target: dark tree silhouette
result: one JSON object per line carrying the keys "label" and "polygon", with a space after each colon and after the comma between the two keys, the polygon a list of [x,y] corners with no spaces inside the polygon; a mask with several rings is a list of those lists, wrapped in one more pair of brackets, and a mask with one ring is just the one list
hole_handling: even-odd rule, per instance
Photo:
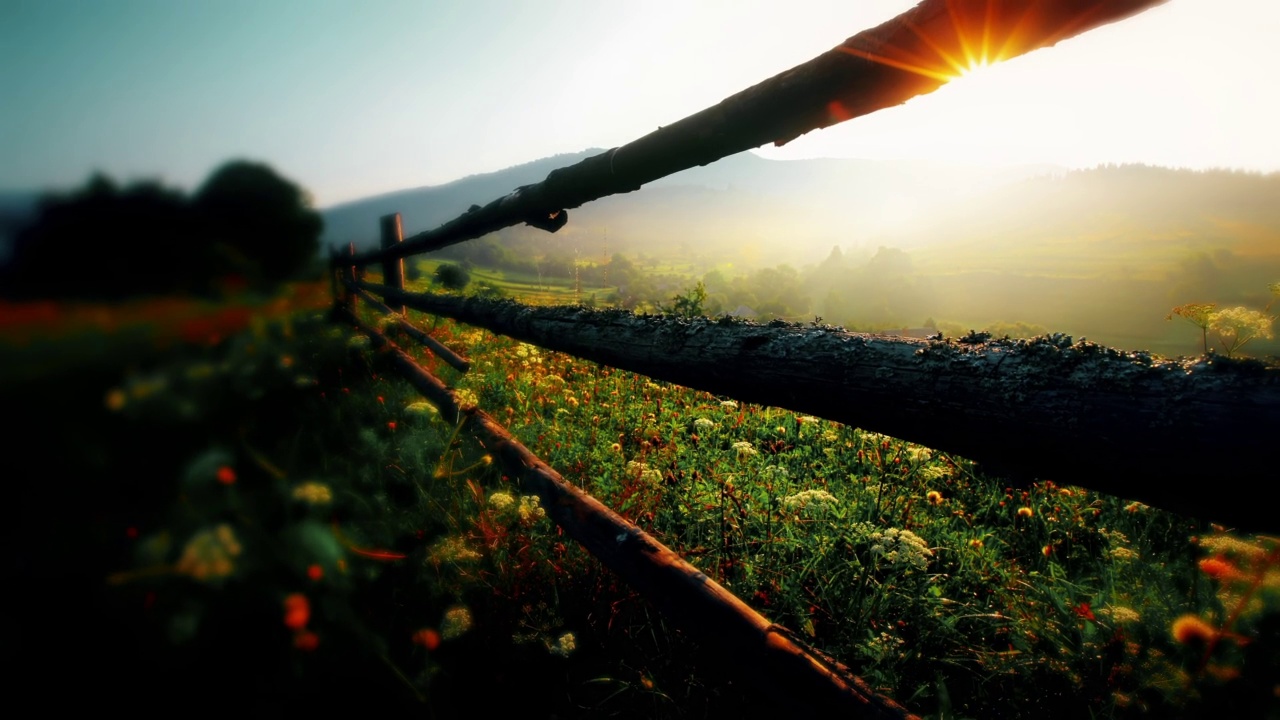
{"label": "dark tree silhouette", "polygon": [[273,284],[293,277],[316,257],[323,223],[321,216],[312,209],[310,195],[299,186],[279,175],[268,165],[242,160],[225,163],[209,177],[192,198],[192,205],[202,231],[212,246],[229,262],[249,265],[263,282]]}
{"label": "dark tree silhouette", "polygon": [[168,293],[190,288],[197,265],[190,260],[202,250],[183,236],[190,233],[189,208],[181,192],[148,180],[122,189],[102,173],[93,175],[83,187],[66,194],[47,193],[40,201],[35,219],[17,233],[10,259],[0,279],[3,294],[10,297],[63,297],[87,299],[116,299],[136,295]]}

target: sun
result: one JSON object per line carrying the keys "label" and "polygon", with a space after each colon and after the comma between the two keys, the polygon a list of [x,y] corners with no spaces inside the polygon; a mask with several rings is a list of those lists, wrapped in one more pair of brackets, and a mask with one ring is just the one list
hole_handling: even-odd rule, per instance
{"label": "sun", "polygon": [[957,77],[969,77],[976,74],[980,74],[995,64],[992,60],[985,58],[971,60],[968,64],[957,69]]}

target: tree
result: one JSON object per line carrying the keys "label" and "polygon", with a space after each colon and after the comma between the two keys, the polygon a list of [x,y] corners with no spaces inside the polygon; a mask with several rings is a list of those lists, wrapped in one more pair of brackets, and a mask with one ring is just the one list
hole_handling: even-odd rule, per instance
{"label": "tree", "polygon": [[318,240],[323,224],[321,216],[313,210],[309,193],[294,183],[280,176],[269,165],[243,160],[234,160],[224,164],[211,175],[194,195],[192,203],[200,228],[209,243],[224,249],[224,257],[249,264],[248,270],[270,285],[290,278],[306,267],[318,252]]}
{"label": "tree", "polygon": [[449,263],[444,263],[437,267],[434,274],[435,281],[448,290],[459,291],[463,290],[470,282],[470,275],[461,267],[457,265]]}
{"label": "tree", "polygon": [[707,299],[707,292],[704,284],[700,279],[694,287],[689,289],[686,293],[673,296],[671,306],[658,306],[662,312],[683,317],[697,317],[705,315],[704,304]]}
{"label": "tree", "polygon": [[111,300],[132,296],[199,290],[205,248],[191,238],[189,209],[182,193],[151,180],[120,187],[109,177],[97,172],[80,188],[67,193],[50,193],[41,198],[34,219],[17,233],[9,262],[4,269],[1,285],[9,297],[54,297]]}

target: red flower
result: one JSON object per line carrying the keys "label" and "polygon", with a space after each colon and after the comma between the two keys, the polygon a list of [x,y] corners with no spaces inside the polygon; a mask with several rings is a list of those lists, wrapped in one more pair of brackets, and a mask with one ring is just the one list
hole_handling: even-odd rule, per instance
{"label": "red flower", "polygon": [[294,647],[300,650],[307,651],[314,651],[319,646],[319,637],[313,632],[306,630],[301,630],[294,635]]}
{"label": "red flower", "polygon": [[285,626],[297,632],[303,630],[309,622],[310,610],[308,597],[301,593],[293,593],[285,597],[283,603],[285,611],[284,620]]}
{"label": "red flower", "polygon": [[220,466],[216,473],[216,478],[221,484],[228,485],[234,484],[237,478],[234,469],[228,466]]}
{"label": "red flower", "polygon": [[1077,615],[1085,619],[1092,621],[1096,620],[1095,616],[1090,607],[1089,603],[1083,602],[1077,607],[1072,608]]}
{"label": "red flower", "polygon": [[322,579],[323,575],[323,568],[318,564],[313,564],[308,567],[307,572],[308,577],[313,581],[318,581]]}
{"label": "red flower", "polygon": [[425,628],[419,630],[413,634],[412,641],[416,644],[422,645],[429,651],[434,651],[439,647],[441,640],[441,636],[437,630],[430,628]]}
{"label": "red flower", "polygon": [[387,421],[387,426],[390,430],[394,431],[396,428],[396,422],[394,421]]}

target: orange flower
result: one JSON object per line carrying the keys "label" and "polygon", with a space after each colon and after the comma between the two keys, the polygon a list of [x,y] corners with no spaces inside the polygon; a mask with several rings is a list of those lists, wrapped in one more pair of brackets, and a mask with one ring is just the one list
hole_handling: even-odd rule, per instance
{"label": "orange flower", "polygon": [[1234,579],[1240,575],[1239,570],[1221,555],[1203,559],[1198,562],[1200,570],[1210,577],[1223,581]]}
{"label": "orange flower", "polygon": [[219,483],[226,485],[235,484],[237,477],[234,469],[228,466],[222,466],[217,469],[216,476]]}
{"label": "orange flower", "polygon": [[1172,635],[1177,642],[1187,644],[1195,640],[1207,642],[1217,633],[1216,629],[1194,614],[1187,614],[1178,618],[1172,625]]}
{"label": "orange flower", "polygon": [[313,581],[318,581],[322,579],[323,575],[323,568],[318,564],[313,564],[308,567],[307,572],[308,577]]}
{"label": "orange flower", "polygon": [[1033,516],[1033,510],[1029,507],[1024,506],[1017,509],[1017,516],[1022,517],[1029,518]]}
{"label": "orange flower", "polygon": [[296,631],[302,631],[309,622],[310,612],[309,601],[303,593],[293,593],[285,597],[283,603],[285,611],[284,620],[286,627]]}
{"label": "orange flower", "polygon": [[943,499],[941,493],[937,491],[929,491],[926,496],[927,499],[930,504],[937,505],[941,504]]}

